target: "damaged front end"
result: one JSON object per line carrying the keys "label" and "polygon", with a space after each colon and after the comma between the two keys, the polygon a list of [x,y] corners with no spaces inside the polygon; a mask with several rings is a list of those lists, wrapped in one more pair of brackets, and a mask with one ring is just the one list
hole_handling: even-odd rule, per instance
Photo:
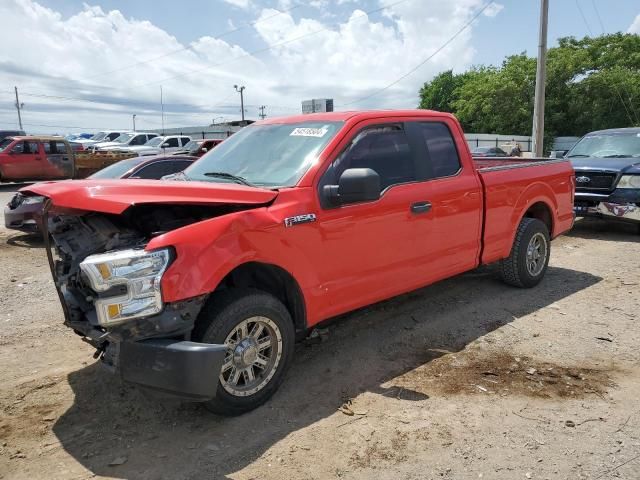
{"label": "damaged front end", "polygon": [[224,213],[221,209],[200,206],[133,206],[121,215],[92,212],[51,212],[51,200],[46,200],[43,217],[44,235],[49,263],[65,317],[65,323],[96,349],[96,357],[125,380],[170,395],[193,400],[206,400],[215,396],[218,375],[226,350],[226,346],[190,342],[190,335],[198,315],[206,299],[206,295],[171,303],[162,302],[161,277],[176,257],[172,247],[149,251],[144,249],[151,238],[176,228]]}

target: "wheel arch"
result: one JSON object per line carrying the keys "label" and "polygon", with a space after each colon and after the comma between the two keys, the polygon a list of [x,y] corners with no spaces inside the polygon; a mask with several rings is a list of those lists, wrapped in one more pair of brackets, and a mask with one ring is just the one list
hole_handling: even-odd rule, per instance
{"label": "wheel arch", "polygon": [[218,292],[235,288],[251,288],[263,291],[272,295],[282,302],[289,312],[293,320],[297,339],[303,338],[308,329],[306,304],[302,290],[293,275],[286,270],[276,265],[258,261],[249,261],[236,266],[223,277],[212,294]]}
{"label": "wheel arch", "polygon": [[537,202],[530,205],[525,212],[522,218],[534,218],[539,220],[545,224],[548,230],[550,236],[553,236],[554,222],[553,214],[551,208],[547,202],[542,200]]}

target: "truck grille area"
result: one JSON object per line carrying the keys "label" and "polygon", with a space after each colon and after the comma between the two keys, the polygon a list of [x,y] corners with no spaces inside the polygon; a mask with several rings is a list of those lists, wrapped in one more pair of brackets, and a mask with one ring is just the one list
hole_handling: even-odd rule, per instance
{"label": "truck grille area", "polygon": [[95,311],[92,300],[94,292],[90,289],[80,273],[79,265],[88,256],[95,253],[100,253],[119,248],[127,248],[142,244],[143,240],[138,233],[118,227],[106,216],[95,214],[90,214],[82,216],[55,216],[50,218],[47,225],[49,234],[53,240],[53,250],[52,274],[65,311],[65,323],[75,330],[84,333],[89,326],[87,320],[87,315]]}
{"label": "truck grille area", "polygon": [[576,171],[576,191],[595,191],[600,192],[613,190],[613,189],[617,174],[613,173],[600,172],[582,171]]}

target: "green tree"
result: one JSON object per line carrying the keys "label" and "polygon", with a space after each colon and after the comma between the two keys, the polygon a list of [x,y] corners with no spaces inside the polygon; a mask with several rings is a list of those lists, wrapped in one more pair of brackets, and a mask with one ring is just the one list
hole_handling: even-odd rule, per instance
{"label": "green tree", "polygon": [[[558,46],[549,49],[547,61],[547,75],[545,113],[545,138],[561,135],[581,135],[592,130],[640,125],[640,36],[618,33],[599,37],[578,39],[571,37],[559,39]],[[536,59],[523,54],[508,56],[499,67],[475,67],[464,73],[443,72],[421,88],[419,107],[451,112],[457,115],[467,132],[529,134],[531,130],[535,84]]]}

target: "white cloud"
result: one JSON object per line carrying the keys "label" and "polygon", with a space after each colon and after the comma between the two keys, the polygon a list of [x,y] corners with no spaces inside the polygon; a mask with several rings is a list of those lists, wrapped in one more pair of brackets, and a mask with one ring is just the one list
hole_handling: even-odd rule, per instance
{"label": "white cloud", "polygon": [[251,6],[251,1],[249,0],[222,0],[225,2],[236,7],[243,9],[249,9]]}
{"label": "white cloud", "polygon": [[638,14],[633,22],[627,31],[627,33],[636,34],[640,34],[640,14]]}
{"label": "white cloud", "polygon": [[[262,9],[252,30],[264,44],[257,47],[255,54],[229,40],[236,37],[241,44],[244,35],[222,39],[202,37],[188,45],[182,44],[168,32],[148,22],[125,17],[122,13],[89,6],[68,18],[31,0],[4,0],[0,5],[3,27],[0,31],[0,42],[13,48],[0,50],[0,85],[19,87],[25,107],[22,120],[27,124],[37,124],[94,127],[129,126],[132,113],[136,113],[138,128],[155,128],[160,124],[159,85],[163,85],[166,125],[203,125],[214,117],[239,118],[238,95],[233,89],[234,84],[244,84],[249,118],[256,118],[258,105],[265,104],[269,115],[297,114],[301,99],[332,96],[338,106],[375,92],[403,75],[441,46],[471,18],[481,5],[481,0],[408,0],[371,15],[343,0],[337,0],[347,12],[325,22],[320,15],[299,18],[301,11],[279,13],[272,9]],[[472,63],[474,52],[471,27],[415,73],[383,93],[350,108],[391,108],[416,107],[417,93],[422,83],[444,69],[464,69]],[[8,88],[0,88],[0,129],[17,120]],[[78,101],[29,96],[33,93],[84,99]],[[249,0],[224,0],[236,4],[249,5]],[[379,0],[380,7],[389,0]]]}

